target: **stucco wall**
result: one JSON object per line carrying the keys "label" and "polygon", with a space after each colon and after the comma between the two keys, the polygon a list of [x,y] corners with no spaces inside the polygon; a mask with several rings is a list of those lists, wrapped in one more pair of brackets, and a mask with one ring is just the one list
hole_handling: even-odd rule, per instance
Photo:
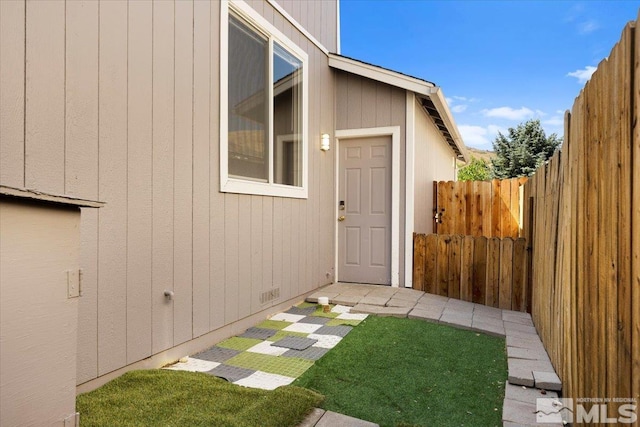
{"label": "stucco wall", "polygon": [[[216,1],[48,1],[0,1],[0,77],[1,105],[0,183],[107,202],[103,210],[83,212],[81,228],[81,253],[85,290],[80,302],[78,383],[83,383],[198,338],[332,281],[334,262],[334,235],[325,231],[333,229],[334,154],[319,151],[320,134],[334,132],[333,80],[326,56],[265,0],[248,3],[309,55],[309,197],[305,200],[219,193],[219,75],[220,3]],[[314,24],[313,32],[336,33],[330,14]],[[261,292],[279,287],[280,299],[261,305]],[[175,290],[174,301],[167,301],[163,295],[165,289]],[[307,22],[312,22],[314,13],[307,7]],[[212,344],[206,340],[193,341],[202,347]]]}
{"label": "stucco wall", "polygon": [[67,298],[67,271],[79,271],[80,209],[61,208],[30,202],[23,202],[0,196],[0,337],[0,426],[34,425],[63,425],[63,420],[75,413],[78,298]]}
{"label": "stucco wall", "polygon": [[448,145],[430,118],[424,111],[420,104],[416,100],[415,111],[415,177],[414,226],[414,233],[433,233],[433,181],[452,181],[456,179],[455,154]]}

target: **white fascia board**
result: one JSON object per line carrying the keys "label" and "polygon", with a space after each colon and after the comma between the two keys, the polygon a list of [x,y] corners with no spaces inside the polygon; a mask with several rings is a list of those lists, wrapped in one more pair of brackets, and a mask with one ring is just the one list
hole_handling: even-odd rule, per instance
{"label": "white fascia board", "polygon": [[468,155],[466,147],[451,112],[449,108],[442,90],[438,86],[429,96],[431,100],[440,114],[449,132],[453,138],[456,145],[463,156],[463,161],[468,162]]}
{"label": "white fascia board", "polygon": [[434,85],[422,80],[381,68],[373,65],[367,64],[347,58],[332,54],[329,54],[329,65],[330,67],[344,71],[407,90],[426,96],[430,96],[436,88]]}

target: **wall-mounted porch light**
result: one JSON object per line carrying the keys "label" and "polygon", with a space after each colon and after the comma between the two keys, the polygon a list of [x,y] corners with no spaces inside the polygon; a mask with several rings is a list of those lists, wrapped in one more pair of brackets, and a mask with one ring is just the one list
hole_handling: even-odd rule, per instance
{"label": "wall-mounted porch light", "polygon": [[325,133],[321,135],[321,144],[320,149],[323,151],[328,151],[330,148],[330,135],[326,133]]}

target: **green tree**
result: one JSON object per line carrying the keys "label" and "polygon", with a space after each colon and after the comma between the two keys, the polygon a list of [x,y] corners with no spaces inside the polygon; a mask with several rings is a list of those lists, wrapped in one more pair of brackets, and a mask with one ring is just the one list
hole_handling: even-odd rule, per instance
{"label": "green tree", "polygon": [[468,165],[458,170],[458,181],[485,181],[491,179],[491,170],[490,166],[486,160],[477,158],[471,155],[471,160]]}
{"label": "green tree", "polygon": [[536,169],[551,157],[563,140],[553,133],[548,138],[541,126],[540,121],[536,119],[519,124],[516,128],[509,128],[506,136],[499,132],[492,145],[497,156],[492,161],[493,177],[503,179],[533,175]]}

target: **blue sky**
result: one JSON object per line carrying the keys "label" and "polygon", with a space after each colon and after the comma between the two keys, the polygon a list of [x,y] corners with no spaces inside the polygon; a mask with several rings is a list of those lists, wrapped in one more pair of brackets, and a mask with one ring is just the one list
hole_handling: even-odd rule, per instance
{"label": "blue sky", "polygon": [[626,23],[637,18],[640,1],[497,1],[341,0],[341,54],[432,81],[443,89],[465,142],[469,146],[490,150],[496,134],[531,118],[539,118],[547,134],[563,135],[563,116],[598,63],[606,57],[619,38]]}

